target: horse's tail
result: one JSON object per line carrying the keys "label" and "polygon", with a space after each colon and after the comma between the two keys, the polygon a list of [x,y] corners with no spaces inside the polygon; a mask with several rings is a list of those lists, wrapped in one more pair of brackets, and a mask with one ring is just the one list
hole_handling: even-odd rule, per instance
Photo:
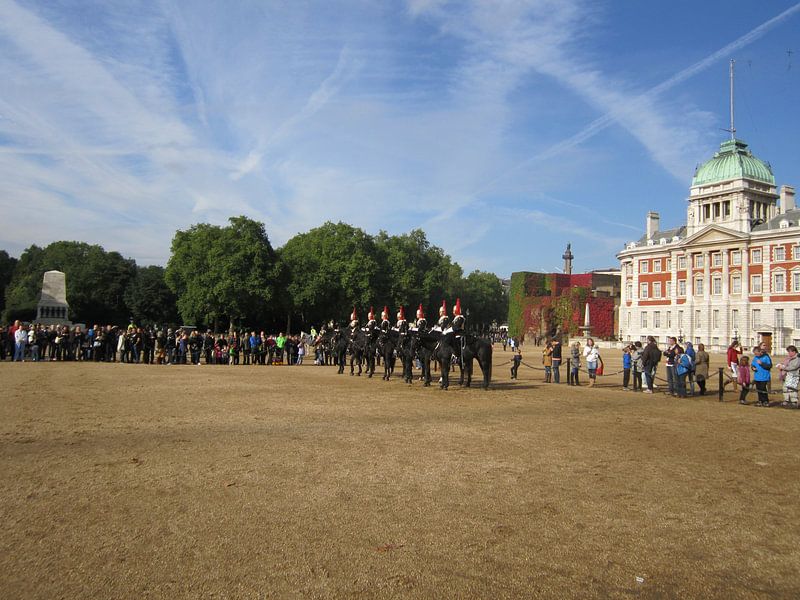
{"label": "horse's tail", "polygon": [[493,353],[493,348],[491,344],[488,344],[488,381],[491,382],[492,375]]}

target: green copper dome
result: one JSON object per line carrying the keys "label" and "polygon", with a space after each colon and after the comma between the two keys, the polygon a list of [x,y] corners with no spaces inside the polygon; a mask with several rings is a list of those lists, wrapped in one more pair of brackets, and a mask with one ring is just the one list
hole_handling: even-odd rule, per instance
{"label": "green copper dome", "polygon": [[774,186],[775,180],[769,164],[755,157],[742,140],[732,139],[724,142],[720,145],[720,149],[713,158],[697,168],[692,181],[692,186],[704,185],[736,179],[743,178],[768,183]]}

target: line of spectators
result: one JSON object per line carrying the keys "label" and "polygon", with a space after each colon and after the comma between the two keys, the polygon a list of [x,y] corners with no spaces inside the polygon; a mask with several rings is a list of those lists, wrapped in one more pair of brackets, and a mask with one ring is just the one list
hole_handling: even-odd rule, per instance
{"label": "line of spectators", "polygon": [[144,328],[131,325],[126,328],[94,326],[84,330],[80,327],[16,323],[9,327],[0,327],[0,362],[9,359],[16,361],[85,361],[175,365],[179,364],[274,365],[280,364],[301,365],[315,336],[310,334],[290,335],[250,331],[233,332],[226,334],[203,333],[191,328],[167,329]]}

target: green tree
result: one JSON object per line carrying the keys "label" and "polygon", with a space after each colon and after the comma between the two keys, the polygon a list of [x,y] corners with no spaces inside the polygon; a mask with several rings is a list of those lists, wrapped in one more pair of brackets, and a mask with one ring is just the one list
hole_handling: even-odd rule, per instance
{"label": "green tree", "polygon": [[12,257],[3,249],[0,253],[0,312],[1,314],[5,307],[5,292],[7,287],[11,281],[17,263],[17,259]]}
{"label": "green tree", "polygon": [[6,290],[5,318],[34,318],[44,271],[57,270],[65,273],[67,288],[67,301],[70,306],[70,318],[75,321],[82,321],[88,324],[101,323],[121,323],[128,317],[123,297],[124,292],[135,273],[135,261],[123,258],[118,252],[106,252],[101,246],[71,241],[58,241],[42,249],[34,245],[25,250],[16,265],[12,279]]}
{"label": "green tree", "polygon": [[500,280],[496,275],[492,273],[475,270],[463,281],[462,310],[470,310],[468,325],[477,329],[482,330],[489,327],[494,320],[498,323],[504,322],[508,308],[508,300]]}
{"label": "green tree", "polygon": [[125,291],[124,298],[127,308],[135,323],[152,325],[177,324],[179,317],[177,311],[177,298],[167,285],[164,276],[165,269],[160,266],[149,266],[145,267],[137,267],[136,274]]}
{"label": "green tree", "polygon": [[286,268],[289,282],[287,288],[293,310],[306,325],[319,324],[331,318],[341,320],[350,314],[353,305],[364,308],[381,300],[376,284],[379,266],[378,255],[374,240],[362,230],[343,223],[326,222],[322,226],[292,237],[280,251],[281,259]]}
{"label": "green tree", "polygon": [[277,296],[277,287],[281,279],[281,266],[265,232],[264,224],[242,216],[229,218],[229,226],[222,227],[206,224],[198,224],[185,231],[177,231],[172,242],[172,252],[165,273],[166,284],[177,296],[177,308],[186,323],[216,325],[221,320],[239,324],[255,321],[262,321]]}

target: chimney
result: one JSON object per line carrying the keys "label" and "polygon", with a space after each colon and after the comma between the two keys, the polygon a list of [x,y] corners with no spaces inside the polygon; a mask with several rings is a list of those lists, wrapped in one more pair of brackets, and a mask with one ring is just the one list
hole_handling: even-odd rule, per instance
{"label": "chimney", "polygon": [[646,222],[646,239],[650,240],[658,232],[659,228],[659,224],[660,218],[659,213],[653,211],[649,211],[647,215]]}
{"label": "chimney", "polygon": [[795,190],[793,186],[785,185],[781,187],[780,196],[780,215],[796,208],[795,199]]}

